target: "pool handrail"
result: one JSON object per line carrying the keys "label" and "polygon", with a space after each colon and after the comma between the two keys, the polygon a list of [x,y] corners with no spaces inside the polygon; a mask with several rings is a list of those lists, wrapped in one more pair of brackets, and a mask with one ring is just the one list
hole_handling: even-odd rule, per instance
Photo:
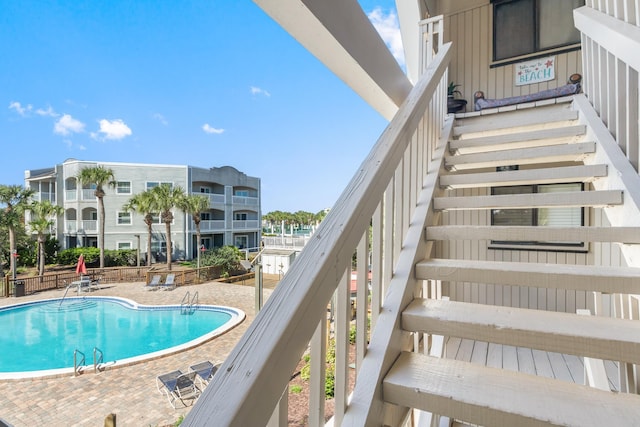
{"label": "pool handrail", "polygon": [[[74,377],[76,377],[78,373],[80,368],[85,365],[85,354],[81,351],[75,348],[73,356],[74,364]],[[78,353],[82,355],[81,361],[79,364],[77,360],[77,355]]]}

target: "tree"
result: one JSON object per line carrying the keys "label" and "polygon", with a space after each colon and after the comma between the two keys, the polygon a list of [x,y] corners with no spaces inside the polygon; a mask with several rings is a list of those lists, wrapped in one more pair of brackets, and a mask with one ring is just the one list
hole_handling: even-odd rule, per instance
{"label": "tree", "polygon": [[15,255],[16,251],[16,244],[15,233],[17,228],[23,225],[23,214],[30,201],[31,196],[35,193],[33,190],[17,185],[5,186],[7,185],[0,185],[0,205],[4,205],[2,220],[9,232],[10,268],[14,279],[16,274],[17,260]]}
{"label": "tree", "polygon": [[198,265],[200,267],[200,252],[199,248],[201,240],[201,232],[200,227],[201,217],[201,213],[207,211],[210,207],[210,201],[206,196],[187,194],[180,200],[179,207],[186,213],[191,215],[196,228],[196,245]]}
{"label": "tree", "polygon": [[240,267],[240,262],[242,259],[242,252],[236,247],[231,245],[227,245],[208,252],[203,261],[204,265],[220,267],[222,277],[229,277],[230,273],[236,270]]}
{"label": "tree", "polygon": [[113,171],[102,166],[97,166],[95,167],[88,167],[81,169],[76,178],[83,184],[95,184],[96,186],[94,193],[98,200],[99,212],[99,237],[100,263],[100,268],[104,268],[104,251],[105,247],[104,243],[105,231],[105,223],[104,197],[105,195],[104,186],[107,185],[114,188],[116,184]]}
{"label": "tree", "polygon": [[28,208],[32,213],[32,218],[29,223],[31,230],[37,234],[37,250],[39,262],[38,263],[38,273],[41,281],[44,274],[45,264],[45,248],[46,238],[50,231],[51,226],[55,223],[54,218],[63,214],[64,212],[64,208],[60,206],[52,204],[49,200],[44,200],[42,201],[34,201]]}
{"label": "tree", "polygon": [[181,201],[185,196],[184,190],[178,186],[174,187],[170,184],[164,183],[155,187],[150,190],[153,198],[152,205],[155,211],[160,212],[161,220],[165,224],[166,232],[167,256],[167,269],[171,271],[172,255],[171,224],[173,222],[174,216],[171,210],[180,206]]}
{"label": "tree", "polygon": [[148,235],[147,238],[147,248],[146,265],[151,266],[151,255],[152,231],[154,202],[153,195],[150,189],[141,193],[139,193],[130,198],[128,202],[122,207],[126,211],[135,211],[144,215],[143,221],[147,226]]}

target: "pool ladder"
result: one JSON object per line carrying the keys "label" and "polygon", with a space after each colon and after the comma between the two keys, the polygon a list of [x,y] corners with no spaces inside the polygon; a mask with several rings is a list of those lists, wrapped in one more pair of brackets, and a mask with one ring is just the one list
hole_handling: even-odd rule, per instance
{"label": "pool ladder", "polygon": [[[74,377],[78,375],[80,371],[85,365],[86,358],[84,353],[77,349],[75,349],[73,354],[74,366]],[[103,363],[104,356],[102,351],[98,348],[94,346],[93,353],[93,361],[94,373],[97,373],[99,369],[99,365]],[[80,358],[77,356],[80,355]]]}
{"label": "pool ladder", "polygon": [[192,299],[188,290],[182,300],[180,305],[181,309],[181,314],[192,314],[197,307],[198,301],[198,291],[195,292]]}

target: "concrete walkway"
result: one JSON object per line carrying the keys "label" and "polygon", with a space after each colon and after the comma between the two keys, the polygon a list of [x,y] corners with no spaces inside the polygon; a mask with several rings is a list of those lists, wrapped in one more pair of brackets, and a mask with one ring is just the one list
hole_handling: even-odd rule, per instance
{"label": "concrete walkway", "polygon": [[[66,377],[0,381],[0,418],[16,427],[49,426],[84,426],[99,427],[104,425],[104,419],[111,413],[116,414],[118,427],[136,426],[155,427],[172,425],[192,408],[178,405],[178,409],[172,409],[165,395],[158,392],[155,381],[157,375],[177,369],[186,370],[189,365],[203,360],[220,361],[224,360],[254,318],[255,288],[249,286],[212,282],[199,285],[180,287],[172,291],[145,291],[142,283],[109,284],[89,294],[96,296],[118,296],[131,299],[141,304],[179,304],[185,293],[198,291],[200,303],[236,307],[246,312],[247,319],[234,329],[194,349],[131,366],[120,367],[95,374],[91,371],[76,377]],[[65,290],[55,290],[24,297],[0,299],[0,306],[41,299],[61,297]],[[271,293],[276,280],[265,277],[265,301]],[[0,351],[11,351],[3,347]]]}

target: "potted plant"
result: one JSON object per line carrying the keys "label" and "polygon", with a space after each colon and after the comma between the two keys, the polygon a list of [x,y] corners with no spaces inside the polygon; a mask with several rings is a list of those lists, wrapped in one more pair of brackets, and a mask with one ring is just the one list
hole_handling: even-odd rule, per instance
{"label": "potted plant", "polygon": [[448,86],[447,111],[449,113],[456,113],[461,111],[465,109],[467,102],[465,99],[456,98],[456,95],[463,95],[457,88],[462,86],[451,81]]}

